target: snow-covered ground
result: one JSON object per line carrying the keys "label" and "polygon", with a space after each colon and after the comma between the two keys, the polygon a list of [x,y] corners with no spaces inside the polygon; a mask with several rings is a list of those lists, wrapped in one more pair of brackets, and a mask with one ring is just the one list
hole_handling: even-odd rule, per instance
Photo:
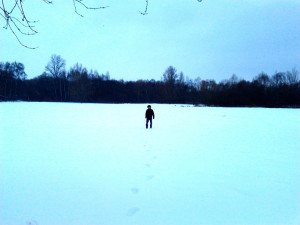
{"label": "snow-covered ground", "polygon": [[194,107],[187,105],[152,105],[156,117],[153,123],[153,129],[146,130],[144,116],[147,104],[98,104],[32,103],[18,102],[14,103],[0,103],[0,166],[1,170],[0,185],[0,225],[24,225],[28,224],[49,225],[106,225],[137,224],[141,225],[228,224],[300,224],[300,198],[300,118],[299,109],[229,108]]}

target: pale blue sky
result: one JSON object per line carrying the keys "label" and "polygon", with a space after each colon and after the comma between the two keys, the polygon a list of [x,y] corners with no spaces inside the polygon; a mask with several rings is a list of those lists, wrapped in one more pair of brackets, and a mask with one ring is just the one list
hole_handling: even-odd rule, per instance
{"label": "pale blue sky", "polygon": [[[94,10],[87,10],[81,7],[77,9],[85,16],[83,18],[74,13],[72,0],[59,1],[55,0],[53,5],[48,5],[39,0],[26,0],[25,5],[29,19],[39,20],[36,27],[40,34],[30,37],[20,36],[21,40],[27,45],[40,47],[35,50],[26,49],[20,45],[10,32],[1,28],[0,51],[0,62],[15,61],[24,63],[29,79],[42,74],[52,54],[61,55],[66,61],[68,69],[77,62],[90,69],[96,70],[100,73],[110,72],[111,78],[128,80],[151,79],[160,80],[167,67],[172,65],[191,79],[198,77],[219,81],[229,78],[233,73],[242,78],[250,80],[259,73],[263,71],[271,75],[276,71],[285,71],[294,68],[300,70],[300,34],[299,30],[300,12],[300,0],[204,0],[200,3],[195,0],[149,0],[148,15],[143,16],[138,12],[144,10],[145,0],[126,0],[86,1],[89,5],[96,6],[99,1],[103,6],[110,5],[108,9]],[[5,26],[1,17],[1,27]]]}

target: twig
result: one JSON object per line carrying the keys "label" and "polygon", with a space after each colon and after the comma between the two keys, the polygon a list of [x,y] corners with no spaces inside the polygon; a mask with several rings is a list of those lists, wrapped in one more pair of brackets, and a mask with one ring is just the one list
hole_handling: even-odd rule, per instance
{"label": "twig", "polygon": [[144,12],[140,12],[142,11],[139,12],[143,15],[147,15],[148,14],[147,10],[148,12],[148,4],[149,4],[148,0],[144,0],[146,1],[145,9]]}

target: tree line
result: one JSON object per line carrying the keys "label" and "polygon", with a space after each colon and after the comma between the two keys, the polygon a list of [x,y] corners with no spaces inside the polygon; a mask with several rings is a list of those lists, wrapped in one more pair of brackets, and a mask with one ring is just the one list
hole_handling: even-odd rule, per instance
{"label": "tree line", "polygon": [[199,77],[193,80],[188,78],[181,72],[178,73],[175,67],[169,66],[162,75],[161,80],[147,80],[127,81],[111,79],[109,73],[104,74],[100,74],[96,71],[88,70],[80,64],[76,64],[67,71],[65,60],[57,55],[52,55],[48,64],[46,65],[44,73],[39,76],[28,80],[24,64],[17,62],[11,62],[0,63],[0,101],[14,101],[18,100],[25,101],[62,102],[105,103],[175,103],[202,104],[210,106],[239,107],[300,107],[300,84],[298,71],[295,69],[285,72],[277,72],[271,76],[265,73],[261,73],[254,77],[252,81],[247,81],[234,75],[228,79],[218,83],[214,80],[202,80]]}

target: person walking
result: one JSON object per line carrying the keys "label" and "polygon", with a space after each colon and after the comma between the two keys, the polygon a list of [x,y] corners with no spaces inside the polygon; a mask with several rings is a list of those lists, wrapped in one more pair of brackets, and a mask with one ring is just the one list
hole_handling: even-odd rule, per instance
{"label": "person walking", "polygon": [[148,129],[148,124],[150,120],[150,128],[152,128],[152,118],[154,119],[155,117],[154,112],[151,108],[151,105],[148,105],[147,108],[145,115],[146,121],[146,129]]}

